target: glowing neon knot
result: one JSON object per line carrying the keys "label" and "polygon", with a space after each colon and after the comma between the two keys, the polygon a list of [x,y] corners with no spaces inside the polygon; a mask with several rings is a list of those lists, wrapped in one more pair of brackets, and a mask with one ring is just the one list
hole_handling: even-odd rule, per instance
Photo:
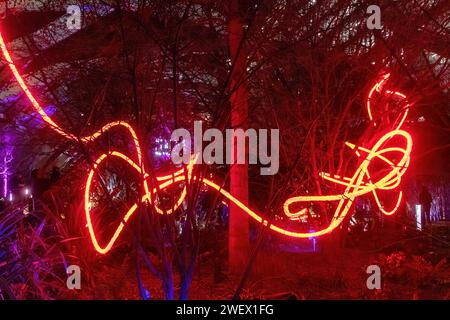
{"label": "glowing neon knot", "polygon": [[[85,216],[91,240],[96,251],[102,254],[106,254],[111,250],[130,218],[142,203],[151,205],[158,214],[171,214],[175,212],[187,197],[187,185],[192,181],[196,180],[215,190],[239,207],[254,220],[274,231],[287,236],[297,238],[311,238],[326,234],[337,228],[348,214],[354,200],[358,197],[371,193],[381,211],[387,215],[393,214],[398,208],[402,199],[402,191],[395,193],[397,199],[393,208],[386,210],[379,199],[378,192],[384,190],[394,190],[400,185],[402,177],[406,171],[409,164],[412,145],[412,138],[407,132],[400,129],[406,118],[410,106],[404,94],[396,91],[383,90],[390,74],[385,76],[371,88],[367,101],[367,110],[369,118],[376,125],[372,109],[372,98],[375,92],[405,100],[406,104],[394,130],[390,130],[379,138],[370,148],[355,145],[347,142],[347,146],[352,149],[359,158],[360,162],[353,175],[343,177],[326,173],[319,174],[324,179],[346,187],[342,194],[318,196],[302,196],[292,197],[286,200],[283,207],[285,215],[292,219],[297,219],[307,213],[307,209],[303,208],[295,212],[290,209],[291,205],[298,203],[308,203],[318,201],[334,201],[338,203],[329,227],[316,231],[308,232],[299,232],[291,231],[265,219],[263,215],[253,210],[220,186],[211,180],[193,175],[193,167],[196,161],[193,155],[188,166],[173,173],[162,176],[156,177],[157,185],[150,187],[149,176],[145,169],[142,159],[142,152],[136,132],[129,123],[122,121],[116,121],[105,125],[99,131],[84,137],[78,137],[61,128],[45,111],[31,92],[14,63],[7,49],[4,41],[0,32],[0,45],[3,55],[17,82],[35,109],[52,130],[69,140],[85,143],[91,143],[113,128],[123,128],[129,134],[135,148],[135,160],[120,152],[114,151],[100,155],[93,163],[93,168],[89,171],[84,192],[84,200]],[[139,173],[144,194],[139,203],[134,203],[124,214],[121,221],[109,240],[103,246],[99,243],[91,216],[90,195],[95,172],[110,156],[125,162]],[[184,183],[184,187],[179,198],[175,201],[170,209],[166,210],[159,208],[157,204],[158,192],[178,183]],[[385,174],[381,177],[374,177],[371,170],[374,162],[378,162],[383,165]]]}

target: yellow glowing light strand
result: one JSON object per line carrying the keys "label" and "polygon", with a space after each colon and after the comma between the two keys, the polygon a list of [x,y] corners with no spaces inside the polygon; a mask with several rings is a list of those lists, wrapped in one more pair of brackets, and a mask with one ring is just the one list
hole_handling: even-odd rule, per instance
{"label": "yellow glowing light strand", "polygon": [[[409,109],[409,103],[404,109],[403,115],[395,130],[386,132],[374,145],[371,149],[353,145],[347,141],[346,145],[353,149],[358,157],[362,160],[352,177],[332,176],[326,172],[319,175],[326,180],[345,186],[343,194],[319,196],[300,196],[287,199],[284,204],[283,209],[286,216],[292,219],[297,219],[306,214],[308,208],[303,208],[295,212],[290,211],[290,205],[297,203],[307,203],[319,201],[337,201],[338,204],[329,227],[313,232],[295,232],[276,225],[263,218],[263,216],[250,208],[233,195],[211,180],[197,177],[192,174],[196,159],[193,155],[188,166],[170,174],[155,177],[159,185],[150,189],[147,181],[149,174],[145,171],[142,159],[142,154],[137,134],[129,123],[122,121],[112,122],[102,127],[99,131],[79,139],[74,135],[65,131],[53,121],[36,100],[18,71],[8,51],[2,36],[0,32],[0,47],[7,63],[20,87],[29,99],[33,107],[53,130],[62,136],[70,140],[89,143],[94,141],[107,131],[117,127],[125,128],[132,138],[136,151],[137,163],[123,153],[114,151],[100,155],[94,162],[93,167],[88,174],[84,194],[85,216],[89,233],[95,250],[101,254],[107,254],[113,247],[130,218],[139,207],[139,203],[134,203],[127,211],[113,234],[107,243],[102,246],[97,239],[91,216],[90,203],[90,194],[95,172],[104,161],[111,157],[125,161],[140,174],[144,188],[144,193],[140,202],[151,204],[158,214],[172,214],[178,209],[185,199],[187,194],[187,185],[192,181],[198,180],[205,185],[217,191],[223,196],[236,205],[257,222],[268,226],[271,230],[290,237],[299,238],[310,238],[324,235],[336,229],[349,212],[353,202],[356,197],[372,193],[380,211],[387,215],[393,214],[398,208],[402,199],[402,192],[398,192],[396,204],[392,210],[385,210],[377,194],[377,190],[391,190],[397,188],[409,164],[412,145],[411,136],[400,128],[405,120]],[[157,201],[152,201],[153,197],[157,198],[158,192],[178,183],[184,183],[184,187],[178,199],[170,210],[163,210],[157,206]],[[382,89],[390,75],[386,75],[370,89],[367,101],[367,110],[369,118],[373,122],[371,99],[375,92],[388,94],[397,96],[406,100],[406,96],[399,92]],[[379,159],[391,168],[387,174],[376,182],[372,181],[368,167],[373,159]],[[396,147],[384,148],[383,146],[393,138],[403,139],[404,147]],[[397,164],[388,159],[387,154],[396,153],[403,155]]]}

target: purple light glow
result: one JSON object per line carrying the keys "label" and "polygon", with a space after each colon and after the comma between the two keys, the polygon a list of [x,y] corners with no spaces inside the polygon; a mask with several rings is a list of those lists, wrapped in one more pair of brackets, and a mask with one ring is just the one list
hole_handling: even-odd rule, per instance
{"label": "purple light glow", "polygon": [[12,152],[13,148],[10,145],[10,137],[6,135],[2,138],[2,143],[4,143],[3,148],[4,149],[0,151],[1,158],[0,163],[0,175],[2,176],[3,184],[3,197],[5,200],[8,196],[9,186],[8,177],[10,174],[10,163],[12,162],[13,158]]}
{"label": "purple light glow", "polygon": [[6,170],[3,173],[3,182],[4,186],[3,184],[4,189],[3,196],[5,198],[7,197],[8,189],[8,182]]}
{"label": "purple light glow", "polygon": [[8,182],[9,168],[9,164],[12,160],[12,153],[11,149],[6,149],[3,158],[3,162],[2,173],[1,171],[3,178],[3,196],[6,200],[6,198],[8,195]]}
{"label": "purple light glow", "polygon": [[[26,114],[21,117],[20,118],[20,122],[26,122],[28,127],[30,126],[33,127],[41,127],[44,123],[40,116],[37,112],[34,112],[30,114]],[[44,108],[45,113],[49,115],[50,116],[52,116],[57,110],[56,106],[52,105],[49,105]]]}
{"label": "purple light glow", "polygon": [[169,159],[171,155],[170,143],[167,141],[161,138],[157,138],[155,142],[157,143],[154,153],[155,156],[161,157],[164,159]]}

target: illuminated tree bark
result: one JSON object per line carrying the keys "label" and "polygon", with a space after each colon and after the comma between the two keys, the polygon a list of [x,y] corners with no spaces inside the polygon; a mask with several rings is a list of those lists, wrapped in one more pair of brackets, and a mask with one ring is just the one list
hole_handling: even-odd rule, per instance
{"label": "illuminated tree bark", "polygon": [[[232,64],[232,68],[229,88],[230,92],[231,124],[233,128],[241,128],[245,130],[248,128],[248,95],[246,87],[242,80],[245,78],[246,62],[246,57],[243,49],[244,31],[242,22],[239,16],[239,4],[238,0],[233,0],[230,5],[230,12],[228,25],[230,57]],[[229,220],[229,266],[232,271],[237,271],[243,267],[248,256],[249,248],[249,230],[248,217],[235,203],[230,203]],[[231,194],[236,195],[243,203],[248,204],[248,164],[246,158],[246,163],[232,165],[230,169],[230,190]],[[236,146],[233,146],[235,156],[237,153]]]}

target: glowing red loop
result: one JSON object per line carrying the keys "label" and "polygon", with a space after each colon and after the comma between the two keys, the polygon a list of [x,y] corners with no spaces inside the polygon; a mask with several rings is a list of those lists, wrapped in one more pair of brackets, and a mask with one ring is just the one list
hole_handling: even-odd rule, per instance
{"label": "glowing red loop", "polygon": [[[329,233],[338,227],[349,212],[353,202],[357,197],[367,194],[372,193],[379,208],[386,215],[394,214],[402,201],[402,191],[397,192],[395,206],[390,210],[386,210],[381,203],[377,191],[382,190],[392,190],[398,187],[410,161],[410,155],[412,147],[412,138],[407,132],[400,129],[406,118],[409,108],[405,95],[396,91],[382,90],[390,74],[385,76],[371,88],[367,101],[367,108],[369,119],[373,120],[371,105],[372,96],[376,92],[392,95],[406,100],[406,107],[395,129],[388,132],[380,137],[370,149],[346,143],[360,159],[360,163],[352,176],[346,177],[321,173],[321,177],[327,180],[341,185],[345,187],[343,194],[319,196],[302,196],[292,197],[286,200],[283,208],[286,216],[293,219],[305,214],[307,209],[304,207],[296,212],[291,211],[290,206],[296,203],[308,203],[318,201],[334,201],[338,203],[329,227],[313,232],[297,232],[288,230],[264,219],[263,215],[253,210],[213,181],[193,175],[193,167],[196,161],[194,155],[188,166],[173,173],[155,178],[159,185],[149,188],[149,175],[145,170],[139,141],[135,131],[128,122],[120,121],[109,123],[93,134],[79,138],[61,128],[42,108],[29,89],[16,67],[7,49],[0,32],[0,45],[3,55],[17,82],[28,98],[34,108],[54,131],[67,139],[87,143],[93,142],[104,133],[114,128],[123,128],[127,130],[134,144],[136,161],[122,153],[114,151],[100,155],[94,162],[93,167],[88,173],[84,195],[85,216],[90,236],[95,250],[104,255],[111,250],[124,228],[127,222],[137,209],[140,203],[134,203],[124,215],[121,222],[105,245],[101,245],[98,241],[92,220],[90,208],[90,194],[95,172],[108,157],[114,157],[126,162],[139,173],[144,191],[141,201],[150,204],[158,214],[171,214],[175,212],[185,199],[187,192],[187,185],[194,180],[198,180],[205,185],[217,191],[240,208],[258,223],[262,223],[272,230],[290,237],[299,238],[307,238],[319,236]],[[184,187],[179,198],[168,211],[159,208],[157,204],[158,192],[178,183],[184,183]],[[369,167],[373,159],[381,161],[390,169],[384,176],[373,182]],[[391,147],[386,146],[393,142],[403,141],[403,145]],[[392,161],[393,155],[397,155],[398,161]]]}

